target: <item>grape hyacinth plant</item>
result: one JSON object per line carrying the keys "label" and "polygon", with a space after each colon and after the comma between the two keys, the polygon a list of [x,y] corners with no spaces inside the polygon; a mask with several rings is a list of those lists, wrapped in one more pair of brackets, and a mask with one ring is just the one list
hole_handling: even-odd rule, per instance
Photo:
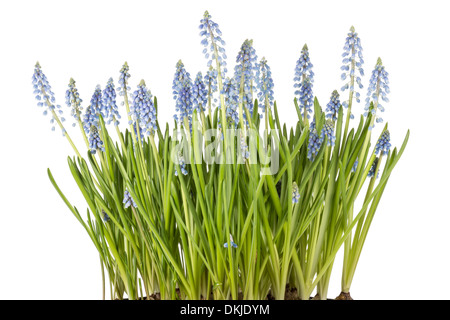
{"label": "grape hyacinth plant", "polygon": [[[359,102],[364,73],[361,41],[353,26],[345,39],[341,80],[345,81],[341,95],[334,89],[324,110],[313,92],[315,80],[308,46],[304,45],[297,62],[293,63],[295,96],[292,102],[298,117],[295,127],[287,128],[279,116],[271,70],[265,57],[258,61],[254,41],[245,40],[238,51],[234,73],[228,72],[225,44],[219,26],[206,11],[199,23],[202,53],[207,60],[205,68],[190,75],[188,66],[180,60],[176,63],[172,86],[174,102],[162,110],[174,109],[174,122],[164,125],[158,122],[158,101],[144,80],[137,81],[131,77],[129,64],[125,61],[116,78],[109,78],[103,90],[97,85],[89,103],[85,105],[74,79],[70,79],[65,99],[75,126],[79,126],[85,145],[83,150],[72,140],[64,125],[63,112],[39,63],[35,65],[32,83],[37,104],[50,119],[53,131],[57,125],[75,152],[67,159],[70,173],[86,202],[87,209],[75,207],[59,187],[49,168],[48,175],[56,191],[85,230],[99,254],[102,274],[103,300],[109,288],[110,299],[225,299],[285,299],[294,295],[296,299],[327,299],[336,254],[343,252],[340,300],[351,300],[350,289],[370,226],[392,172],[404,152],[409,136],[408,131],[400,148],[393,147],[387,123],[375,138],[375,125],[384,122],[379,115],[384,109],[380,102],[388,103],[389,75],[379,58],[367,84],[368,91],[364,113],[357,120],[351,113],[356,110],[353,101]],[[119,121],[125,112],[128,128],[120,130]],[[361,270],[360,277],[368,274]]]}

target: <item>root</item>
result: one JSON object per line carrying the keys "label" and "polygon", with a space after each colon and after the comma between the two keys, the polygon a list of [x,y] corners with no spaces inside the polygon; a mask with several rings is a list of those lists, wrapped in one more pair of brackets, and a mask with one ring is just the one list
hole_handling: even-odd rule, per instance
{"label": "root", "polygon": [[349,301],[354,299],[351,297],[349,292],[345,293],[346,292],[341,292],[339,296],[335,298],[337,299],[334,300],[344,300]]}

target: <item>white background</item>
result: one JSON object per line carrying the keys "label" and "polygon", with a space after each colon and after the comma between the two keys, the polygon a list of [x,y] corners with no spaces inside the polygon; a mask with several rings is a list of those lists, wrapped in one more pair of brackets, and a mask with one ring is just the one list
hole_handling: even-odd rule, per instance
{"label": "white background", "polygon": [[[449,41],[450,21],[445,1],[228,1],[2,1],[0,5],[0,132],[1,146],[0,169],[0,299],[101,299],[101,275],[98,255],[89,238],[50,184],[46,171],[49,166],[65,194],[83,212],[86,206],[70,174],[65,157],[74,153],[59,131],[51,132],[49,121],[36,106],[31,83],[34,64],[38,59],[68,119],[70,110],[64,105],[64,94],[70,77],[74,77],[86,108],[96,84],[104,85],[110,76],[117,82],[119,70],[125,60],[129,62],[132,88],[143,78],[159,100],[159,122],[171,121],[174,111],[171,84],[176,62],[181,58],[191,75],[206,71],[206,61],[201,53],[198,25],[206,8],[220,26],[226,46],[230,71],[241,43],[247,38],[254,40],[254,46],[259,57],[265,56],[272,70],[280,116],[291,127],[297,117],[292,101],[294,68],[304,42],[308,44],[315,74],[314,93],[324,107],[332,91],[341,87],[340,72],[342,48],[350,26],[354,25],[362,41],[365,61],[362,96],[365,97],[369,76],[378,56],[382,58],[390,77],[391,91],[383,118],[388,121],[393,146],[400,146],[406,131],[412,130],[409,145],[392,175],[370,230],[350,292],[357,299],[449,299],[450,271],[449,190],[448,145],[450,50]],[[339,294],[341,264],[337,258],[329,291],[331,298]],[[77,129],[68,131],[81,148],[83,143]],[[364,106],[360,104],[354,108],[357,117]]]}

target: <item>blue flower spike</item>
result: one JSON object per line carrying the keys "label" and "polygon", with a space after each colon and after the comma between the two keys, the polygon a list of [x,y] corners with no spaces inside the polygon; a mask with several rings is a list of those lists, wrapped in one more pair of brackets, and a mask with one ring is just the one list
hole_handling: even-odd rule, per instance
{"label": "blue flower spike", "polygon": [[87,108],[85,113],[83,117],[83,122],[82,122],[85,133],[88,135],[91,127],[93,126],[97,127],[98,125],[98,112],[99,112],[92,104],[87,107]]}
{"label": "blue flower spike", "polygon": [[383,132],[375,147],[375,154],[378,154],[381,150],[381,154],[384,155],[388,154],[389,151],[391,146],[390,139],[390,134],[388,130],[387,130]]}
{"label": "blue flower spike", "polygon": [[[32,78],[32,83],[34,90],[35,97],[37,101],[37,106],[45,109],[42,115],[46,116],[49,112],[51,114],[51,118],[50,122],[52,126],[52,131],[55,131],[55,121],[58,122],[57,117],[62,116],[63,112],[60,105],[54,105],[55,101],[54,93],[52,92],[51,87],[45,75],[42,71],[38,61],[35,66],[34,72]],[[65,121],[65,117],[61,117],[61,122]],[[65,130],[62,128],[63,137],[65,134]]]}
{"label": "blue flower spike", "polygon": [[[118,81],[119,85],[117,90],[118,90],[120,96],[124,96],[126,92],[131,90],[131,89],[128,85],[128,79],[130,78],[129,69],[127,62],[125,62],[119,72],[119,79]],[[125,102],[122,102],[122,106],[124,103]]]}
{"label": "blue flower spike", "polygon": [[[181,172],[183,175],[187,175],[188,173],[183,155],[182,155],[180,151],[178,154],[178,160],[181,171]],[[175,170],[175,176],[178,176],[178,173],[176,167]]]}
{"label": "blue flower spike", "polygon": [[125,190],[124,195],[123,203],[125,208],[132,206],[135,208],[137,208],[137,204],[135,203],[128,190]]}
{"label": "blue flower spike", "polygon": [[323,141],[323,137],[322,134],[319,138],[316,128],[310,128],[310,132],[307,150],[307,157],[310,161],[314,161],[314,159],[320,149],[321,146]]}
{"label": "blue flower spike", "polygon": [[200,35],[202,38],[201,44],[204,46],[203,53],[205,57],[208,61],[208,67],[212,67],[213,60],[216,60],[216,64],[219,67],[217,71],[221,76],[221,78],[225,78],[225,74],[227,73],[227,65],[226,61],[227,57],[224,46],[225,46],[225,42],[222,38],[222,33],[219,28],[219,25],[212,20],[211,21],[211,16],[208,11],[205,11],[203,18],[200,21],[199,30],[200,28]]}
{"label": "blue flower spike", "polygon": [[339,93],[335,89],[332,93],[330,100],[326,107],[326,118],[335,121],[337,120],[339,109],[341,105],[339,98]]}
{"label": "blue flower spike", "polygon": [[[223,94],[226,107],[226,115],[228,120],[232,126],[237,127],[239,122],[239,113],[238,111],[239,95],[236,82],[234,78],[227,77],[223,82],[223,88],[221,94]],[[221,108],[220,104],[218,108]]]}
{"label": "blue flower spike", "polygon": [[[248,109],[251,116],[253,116],[253,105],[253,96],[252,94],[255,90],[254,84],[255,82],[255,73],[257,69],[257,57],[255,49],[253,47],[253,40],[246,39],[242,45],[236,59],[236,63],[234,76],[238,90],[240,100],[239,102],[243,107]],[[243,115],[245,119],[246,117],[245,111]]]}
{"label": "blue flower spike", "polygon": [[306,79],[301,83],[299,93],[299,106],[301,110],[303,110],[301,113],[305,120],[306,119],[310,119],[310,117],[309,113],[311,113],[314,99],[312,88],[312,83],[310,79],[309,78],[304,78]]}
{"label": "blue flower spike", "polygon": [[119,113],[116,101],[116,92],[114,83],[112,78],[109,78],[106,86],[102,94],[102,101],[105,115],[105,119],[109,125],[113,121],[115,126],[118,126],[120,122],[117,120],[121,118]]}
{"label": "blue flower spike", "polygon": [[[360,93],[355,88],[355,83],[360,89],[364,88],[361,82],[361,77],[364,76],[364,71],[362,67],[364,63],[364,58],[363,60],[361,41],[353,26],[352,26],[347,36],[344,47],[344,52],[341,57],[343,57],[341,69],[344,72],[340,75],[342,80],[346,81],[341,89],[343,92],[349,89],[349,100],[345,101],[342,103],[345,108],[351,107],[350,99],[355,99],[358,104],[360,101]],[[351,110],[349,110],[349,115],[350,119],[354,118],[353,114],[351,114]]]}
{"label": "blue flower spike", "polygon": [[111,220],[107,213],[103,210],[102,209],[102,213],[103,217],[102,218],[104,222],[109,222]]}
{"label": "blue flower spike", "polygon": [[241,135],[240,142],[241,156],[244,161],[248,159],[249,159],[250,155],[248,146],[247,146],[245,137]]}
{"label": "blue flower spike", "polygon": [[327,145],[333,147],[335,144],[336,136],[335,138],[334,129],[334,122],[330,120],[326,120],[326,121],[322,129],[321,136],[323,141],[326,136],[327,138]]}
{"label": "blue flower spike", "polygon": [[102,100],[102,96],[101,89],[98,84],[90,101],[90,104],[87,108],[83,118],[83,127],[85,132],[89,137],[89,147],[92,154],[96,154],[96,150],[105,151],[103,143],[100,138],[99,131],[99,114],[103,114],[101,115],[104,116],[104,112]]}
{"label": "blue flower spike", "polygon": [[77,121],[72,124],[73,127],[76,126],[76,122],[81,121],[81,116],[83,108],[81,107],[82,100],[80,97],[77,89],[75,79],[71,78],[68,85],[69,89],[67,89],[66,94],[66,104],[70,109],[71,107],[71,114],[75,121]]}
{"label": "blue flower spike", "polygon": [[300,195],[297,183],[295,182],[293,182],[292,187],[292,202],[293,204],[298,203],[299,199],[300,199]]}
{"label": "blue flower spike", "polygon": [[129,67],[127,62],[125,61],[122,67],[119,72],[119,77],[117,91],[118,95],[123,97],[123,99],[120,104],[121,106],[125,105],[127,110],[128,124],[129,124],[131,129],[133,129],[131,127],[133,122],[131,118],[129,107],[129,103],[125,104],[125,102],[128,102],[128,92],[132,90],[131,89],[128,85],[128,79],[130,78]]}
{"label": "blue flower spike", "polygon": [[358,157],[357,157],[352,167],[351,171],[352,173],[356,172],[358,164]]}
{"label": "blue flower spike", "polygon": [[[371,76],[369,83],[366,101],[364,117],[365,116],[367,117],[369,112],[371,112],[377,124],[383,122],[382,118],[377,116],[377,110],[384,112],[384,107],[380,103],[380,98],[385,102],[390,102],[386,95],[390,93],[388,73],[385,69],[380,58],[378,58],[377,62]],[[371,101],[373,101],[373,108],[371,108]],[[372,124],[371,128],[375,127]]]}
{"label": "blue flower spike", "polygon": [[193,84],[192,89],[193,111],[197,111],[198,113],[201,111],[205,111],[205,106],[207,105],[208,97],[208,92],[206,88],[206,86],[203,80],[202,73],[198,72]]}
{"label": "blue flower spike", "polygon": [[135,126],[140,126],[139,134],[142,140],[144,134],[149,135],[154,134],[157,129],[156,119],[156,109],[154,106],[153,97],[149,89],[147,88],[144,80],[141,80],[136,90],[132,93],[131,97],[132,101],[130,109],[130,115],[134,121]]}
{"label": "blue flower spike", "polygon": [[314,79],[314,72],[312,71],[313,65],[310,60],[308,46],[305,44],[302,50],[299,58],[296,64],[295,71],[294,82],[295,94],[298,98],[298,105],[302,115],[306,121],[310,117],[309,113],[311,113],[314,99],[313,95],[312,90]]}
{"label": "blue flower spike", "polygon": [[[230,233],[230,243],[233,248],[238,248],[238,246],[234,241],[232,236]],[[225,242],[224,245],[225,248],[228,248],[228,242]]]}
{"label": "blue flower spike", "polygon": [[[380,158],[376,157],[373,162],[371,168],[368,173],[368,177],[370,178],[374,177],[376,168],[378,164],[379,160],[379,159]],[[378,170],[376,179],[377,178],[379,177],[379,170]]]}
{"label": "blue flower spike", "polygon": [[[176,65],[176,69],[172,85],[172,89],[175,91],[180,89],[179,88],[184,84],[182,83],[186,80],[192,81],[190,75],[186,70],[182,60],[179,60]],[[174,99],[176,99],[176,92],[174,92]]]}
{"label": "blue flower spike", "polygon": [[191,124],[191,117],[193,110],[192,82],[189,73],[185,69],[184,65],[180,59],[176,66],[176,70],[172,86],[173,92],[173,97],[176,103],[176,112],[179,113],[174,115],[174,119],[182,125],[184,124],[184,120],[186,117],[189,121],[190,126]]}
{"label": "blue flower spike", "polygon": [[266,107],[273,107],[274,97],[274,85],[270,68],[267,63],[267,60],[263,57],[257,66],[256,75],[256,86],[259,91],[258,94],[259,104],[263,112],[265,112]]}
{"label": "blue flower spike", "polygon": [[97,150],[103,151],[104,153],[105,149],[104,146],[99,134],[98,129],[95,125],[92,125],[89,131],[89,144],[90,152],[93,154],[95,154]]}
{"label": "blue flower spike", "polygon": [[206,73],[204,78],[204,82],[207,90],[208,96],[208,101],[207,99],[208,107],[215,107],[217,102],[217,98],[214,98],[214,93],[217,92],[218,88],[217,79],[217,70],[213,69],[212,65]]}

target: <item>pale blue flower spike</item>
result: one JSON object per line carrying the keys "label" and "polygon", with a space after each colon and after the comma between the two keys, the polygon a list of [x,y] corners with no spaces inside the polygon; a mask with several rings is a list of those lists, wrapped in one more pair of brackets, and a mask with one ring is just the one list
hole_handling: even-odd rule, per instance
{"label": "pale blue flower spike", "polygon": [[[236,58],[236,64],[235,69],[234,78],[236,82],[239,95],[241,89],[243,90],[242,101],[240,101],[244,107],[248,109],[251,116],[253,116],[253,112],[254,102],[252,96],[252,92],[257,91],[253,84],[255,81],[255,72],[258,68],[256,51],[253,47],[253,40],[248,40],[247,38],[241,46],[240,50]],[[244,119],[246,119],[246,113],[244,113]],[[242,82],[243,88],[240,88]],[[254,111],[258,113],[258,110]]]}
{"label": "pale blue flower spike", "polygon": [[153,102],[153,97],[149,89],[147,88],[144,80],[141,81],[131,96],[132,100],[130,111],[135,123],[137,122],[140,126],[140,130],[139,132],[142,140],[144,134],[154,134],[157,129],[156,120],[156,109]]}
{"label": "pale blue flower spike", "polygon": [[256,73],[255,77],[256,85],[259,91],[258,95],[259,101],[259,105],[262,109],[263,114],[265,112],[266,104],[266,97],[270,107],[273,107],[274,99],[274,90],[273,92],[274,85],[270,68],[267,64],[267,60],[263,57],[257,67]]}
{"label": "pale blue flower spike", "polygon": [[100,126],[99,119],[98,115],[100,114],[104,117],[105,116],[104,111],[102,97],[102,93],[101,89],[98,84],[90,101],[90,105],[88,106],[84,115],[82,125],[87,136],[88,134],[90,153],[95,154],[97,149],[103,151],[105,151],[104,145],[100,138],[98,131]]}
{"label": "pale blue flower spike", "polygon": [[208,99],[208,91],[205,84],[203,80],[202,73],[198,72],[194,82],[192,86],[192,93],[193,111],[198,111],[196,112],[200,113],[200,111],[205,111],[205,107],[207,103]]}
{"label": "pale blue flower spike", "polygon": [[327,138],[327,145],[330,146],[334,146],[336,138],[334,132],[334,122],[333,122],[330,120],[326,120],[326,121],[323,128],[322,129],[321,135],[322,137],[322,142],[326,136]]}
{"label": "pale blue flower spike", "polygon": [[[83,101],[80,97],[77,89],[75,79],[71,78],[68,86],[69,88],[66,92],[66,104],[70,109],[71,107],[71,114],[75,120],[76,121],[81,121],[80,115],[81,115],[83,109],[81,106],[82,101]],[[76,123],[73,123],[72,126],[76,126]]]}
{"label": "pale blue flower spike", "polygon": [[[344,72],[340,75],[342,80],[347,81],[340,90],[344,91],[348,89],[355,94],[354,97],[357,103],[361,102],[360,101],[360,93],[355,90],[354,86],[351,86],[352,78],[354,83],[358,85],[359,89],[363,88],[361,81],[361,77],[364,76],[364,71],[362,67],[364,63],[362,52],[361,40],[352,25],[345,42],[344,49],[343,57],[341,69]],[[348,108],[349,102],[348,99],[341,104],[346,108]],[[351,114],[350,118],[352,119],[355,117]],[[355,75],[359,72],[359,76]]]}
{"label": "pale blue flower spike", "polygon": [[137,208],[137,204],[136,204],[131,196],[131,194],[126,190],[124,193],[124,198],[123,203],[125,208],[132,206],[136,208]]}
{"label": "pale blue flower spike", "polygon": [[[388,102],[387,94],[390,92],[389,85],[388,73],[385,69],[380,58],[378,58],[376,65],[372,73],[369,83],[366,100],[365,111],[364,115],[367,116],[371,105],[371,101],[373,101],[375,109],[370,110],[375,117],[377,109],[384,113],[385,108],[379,104],[379,98],[381,95],[381,100]],[[377,117],[375,121],[380,124],[384,120],[380,117]]]}
{"label": "pale blue flower spike", "polygon": [[128,91],[132,89],[128,86],[128,79],[130,78],[129,69],[127,62],[125,62],[120,71],[119,80],[119,85],[117,90],[119,91],[119,95],[122,96],[125,94],[125,91]]}
{"label": "pale blue flower spike", "polygon": [[314,159],[318,152],[322,144],[323,140],[322,135],[319,137],[315,128],[310,127],[310,133],[307,150],[307,157],[310,161],[314,161]]}
{"label": "pale blue flower spike", "polygon": [[357,157],[352,167],[351,171],[352,173],[356,172],[358,164],[358,157]]}
{"label": "pale blue flower spike", "polygon": [[305,112],[307,112],[307,118],[310,118],[309,112],[311,114],[314,98],[312,90],[314,79],[314,72],[312,71],[313,65],[310,60],[308,48],[306,44],[305,44],[301,52],[300,57],[296,63],[294,81],[294,88],[298,88],[297,89],[294,94],[298,96],[298,106],[303,117]]}
{"label": "pale blue flower spike", "polygon": [[[181,151],[178,155],[178,159],[180,168],[183,175],[187,175],[188,173],[183,155],[182,156]],[[175,166],[175,176],[178,176],[178,172]]]}
{"label": "pale blue flower spike", "polygon": [[[230,242],[232,247],[237,248],[238,246],[233,240],[233,238],[231,234],[230,235]],[[228,243],[226,243],[228,242],[224,243],[224,247],[227,248],[228,248]]]}
{"label": "pale blue flower spike", "polygon": [[375,154],[378,154],[381,150],[382,154],[383,155],[389,154],[388,153],[389,151],[391,146],[390,141],[390,134],[388,130],[387,130],[382,133],[382,134],[376,145],[375,150]]}
{"label": "pale blue flower spike", "polygon": [[[375,170],[377,166],[379,159],[380,158],[376,157],[373,162],[370,170],[368,173],[368,177],[371,178],[375,175]],[[378,170],[376,178],[380,177],[379,176],[379,170]]]}
{"label": "pale blue flower spike", "polygon": [[[238,86],[235,78],[230,78],[228,77],[223,80],[223,88],[221,93],[224,95],[225,99],[226,110],[227,118],[231,119],[237,128],[239,121],[239,114],[238,109],[239,97]],[[221,108],[220,104],[218,108]]]}
{"label": "pale blue flower spike", "polygon": [[176,65],[176,69],[172,86],[173,92],[173,98],[176,104],[176,112],[179,113],[174,115],[174,119],[181,125],[185,124],[184,123],[184,119],[187,118],[190,126],[191,126],[194,101],[193,92],[193,84],[189,74],[186,70],[181,60],[179,60]]}
{"label": "pale blue flower spike", "polygon": [[[212,108],[213,107],[215,107],[217,102],[217,98],[213,98],[213,94],[218,91],[218,87],[217,78],[218,72],[211,67],[210,67],[205,76],[204,79],[205,86],[209,89],[208,92],[208,99],[210,99]],[[203,49],[206,50],[206,49],[207,48]]]}
{"label": "pale blue flower spike", "polygon": [[102,210],[103,218],[102,218],[104,222],[109,222],[110,220],[110,218],[106,212]]}
{"label": "pale blue flower spike", "polygon": [[116,101],[116,92],[114,83],[111,77],[108,81],[106,86],[102,93],[102,100],[105,116],[105,121],[109,124],[115,120],[114,125],[119,125],[118,119],[122,118],[119,113],[118,108]]}
{"label": "pale blue flower spike", "polygon": [[208,61],[207,65],[209,67],[213,65],[213,60],[215,60],[215,56],[214,47],[217,48],[218,54],[217,59],[219,63],[220,72],[223,80],[227,71],[227,65],[226,60],[227,58],[224,46],[225,46],[225,41],[221,38],[222,34],[219,28],[218,24],[211,20],[211,16],[206,10],[203,19],[201,19],[199,27],[200,31],[200,35],[202,38],[201,44],[204,46],[203,53]]}
{"label": "pale blue flower spike", "polygon": [[[35,66],[34,72],[32,78],[32,83],[34,90],[35,97],[37,101],[37,106],[46,108],[43,113],[45,117],[50,112],[52,117],[50,122],[52,125],[51,130],[55,132],[55,125],[54,127],[55,118],[52,112],[58,113],[60,116],[63,113],[60,106],[54,104],[56,100],[54,94],[48,81],[44,73],[42,72],[40,64],[37,62]],[[64,136],[64,130],[63,133]]]}
{"label": "pale blue flower spike", "polygon": [[335,121],[337,120],[339,109],[341,105],[339,98],[339,93],[335,90],[334,90],[331,95],[330,100],[326,107],[326,118]]}
{"label": "pale blue flower spike", "polygon": [[241,154],[242,158],[244,161],[248,159],[249,159],[250,155],[248,147],[246,143],[246,141],[244,137],[241,137],[240,141],[241,147]]}
{"label": "pale blue flower spike", "polygon": [[293,204],[298,203],[299,199],[300,199],[300,195],[297,183],[295,182],[293,182],[292,189],[292,202]]}

